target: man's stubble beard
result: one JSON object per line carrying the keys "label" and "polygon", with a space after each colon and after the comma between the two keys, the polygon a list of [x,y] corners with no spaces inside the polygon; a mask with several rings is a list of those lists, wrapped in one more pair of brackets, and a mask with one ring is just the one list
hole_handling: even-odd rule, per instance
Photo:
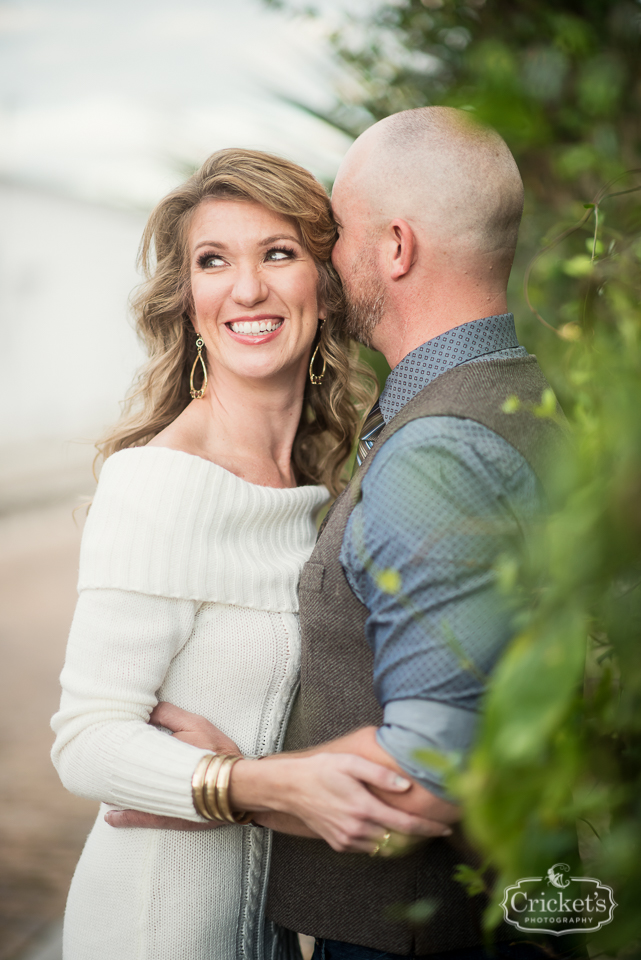
{"label": "man's stubble beard", "polygon": [[369,348],[373,348],[372,339],[373,332],[383,316],[386,303],[385,287],[377,272],[377,264],[371,248],[361,257],[357,268],[353,270],[349,278],[344,278],[343,283],[345,307],[345,330],[350,337]]}

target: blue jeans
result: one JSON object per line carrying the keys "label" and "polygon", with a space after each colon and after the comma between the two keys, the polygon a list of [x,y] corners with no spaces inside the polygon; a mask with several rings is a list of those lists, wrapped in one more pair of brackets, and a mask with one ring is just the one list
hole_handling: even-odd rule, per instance
{"label": "blue jeans", "polygon": [[[414,955],[409,957],[338,941],[317,939],[312,960],[548,960],[549,954],[535,943],[529,942],[503,942],[495,944],[491,950],[481,946],[433,954],[425,957]],[[559,949],[557,955],[569,956]]]}

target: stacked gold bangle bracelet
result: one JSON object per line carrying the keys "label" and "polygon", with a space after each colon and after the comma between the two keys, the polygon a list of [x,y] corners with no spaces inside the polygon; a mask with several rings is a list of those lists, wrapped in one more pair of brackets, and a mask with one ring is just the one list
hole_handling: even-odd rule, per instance
{"label": "stacked gold bangle bracelet", "polygon": [[232,767],[238,760],[243,759],[240,755],[208,754],[201,758],[192,777],[192,796],[196,811],[207,820],[236,824],[246,824],[251,821],[253,813],[234,813],[231,809],[229,801],[229,786]]}

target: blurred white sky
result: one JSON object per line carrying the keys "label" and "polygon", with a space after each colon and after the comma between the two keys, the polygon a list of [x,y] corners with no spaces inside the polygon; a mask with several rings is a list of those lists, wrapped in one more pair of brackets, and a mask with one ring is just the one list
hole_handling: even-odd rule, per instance
{"label": "blurred white sky", "polygon": [[288,96],[320,109],[333,105],[337,75],[325,38],[331,25],[347,10],[370,0],[322,0],[323,20],[295,19],[256,0],[0,0],[0,447],[0,503],[17,502],[37,468],[46,480],[76,455],[69,441],[95,439],[118,415],[118,406],[143,358],[127,317],[127,297],[139,279],[133,266],[146,212],[185,176],[186,169],[221,147],[239,145],[274,151],[303,164],[324,180],[331,179],[350,141],[328,125],[284,102]]}
{"label": "blurred white sky", "polygon": [[322,109],[332,103],[335,74],[325,40],[328,24],[347,4],[338,0],[324,0],[324,20],[294,19],[255,0],[4,0],[0,0],[0,177],[55,187],[75,195],[110,203],[149,207],[179,180],[185,164],[198,163],[220,146],[239,145],[273,150],[306,165],[322,178],[331,178],[349,140],[325,124],[283,102],[282,96],[300,99]]}

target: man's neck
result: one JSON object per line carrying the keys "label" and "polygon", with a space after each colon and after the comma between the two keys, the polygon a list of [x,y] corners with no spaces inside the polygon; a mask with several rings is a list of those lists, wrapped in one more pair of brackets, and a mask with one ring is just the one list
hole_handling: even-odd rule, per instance
{"label": "man's neck", "polygon": [[390,304],[374,333],[372,345],[384,355],[390,367],[394,368],[402,359],[419,346],[460,325],[485,317],[508,313],[505,291],[497,293],[493,292],[482,297],[462,298],[430,296],[429,302],[421,298],[398,305]]}

